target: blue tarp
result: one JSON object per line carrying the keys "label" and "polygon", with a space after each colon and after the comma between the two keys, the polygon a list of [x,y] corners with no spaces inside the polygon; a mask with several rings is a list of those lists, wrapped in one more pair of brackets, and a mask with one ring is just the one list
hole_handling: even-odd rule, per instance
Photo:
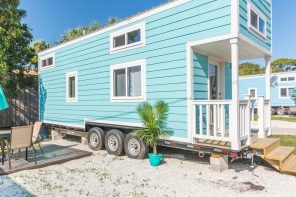
{"label": "blue tarp", "polygon": [[8,108],[9,107],[6,99],[1,85],[0,86],[0,110],[3,110]]}

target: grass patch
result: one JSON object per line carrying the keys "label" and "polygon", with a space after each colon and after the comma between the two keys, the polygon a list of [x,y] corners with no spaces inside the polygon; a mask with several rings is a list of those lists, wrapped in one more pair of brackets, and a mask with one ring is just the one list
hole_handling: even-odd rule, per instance
{"label": "grass patch", "polygon": [[282,146],[286,146],[295,147],[296,149],[296,136],[288,135],[275,135],[271,137],[280,139],[280,145]]}
{"label": "grass patch", "polygon": [[277,120],[291,122],[296,122],[296,117],[292,116],[283,116],[273,115],[272,118],[272,120]]}

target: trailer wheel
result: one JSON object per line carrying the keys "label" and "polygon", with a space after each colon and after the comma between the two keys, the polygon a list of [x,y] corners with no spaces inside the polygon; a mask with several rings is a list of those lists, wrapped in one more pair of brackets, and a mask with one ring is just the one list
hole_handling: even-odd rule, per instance
{"label": "trailer wheel", "polygon": [[124,135],[121,131],[114,129],[109,131],[108,131],[106,135],[105,142],[105,146],[108,153],[114,155],[119,156],[124,154],[124,150],[123,146],[124,142]]}
{"label": "trailer wheel", "polygon": [[282,106],[278,108],[277,109],[277,114],[280,115],[284,115],[286,112],[285,108]]}
{"label": "trailer wheel", "polygon": [[88,144],[90,149],[96,151],[104,149],[105,145],[105,133],[102,129],[97,127],[92,127],[94,128],[91,128],[88,134]]}
{"label": "trailer wheel", "polygon": [[149,150],[147,145],[141,140],[137,137],[131,135],[133,134],[129,133],[130,134],[126,135],[124,143],[124,149],[126,154],[129,158],[136,159],[142,159],[146,158],[148,151]]}

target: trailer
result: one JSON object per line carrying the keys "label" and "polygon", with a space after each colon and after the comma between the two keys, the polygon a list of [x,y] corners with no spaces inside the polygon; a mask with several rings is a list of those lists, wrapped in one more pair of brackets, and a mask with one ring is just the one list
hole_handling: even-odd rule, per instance
{"label": "trailer", "polygon": [[[53,47],[39,53],[39,90],[40,120],[52,130],[61,134],[76,135],[88,140],[89,147],[93,150],[100,150],[104,148],[111,154],[118,155],[126,154],[132,158],[144,158],[148,150],[147,145],[132,135],[132,131],[143,127],[136,111],[137,106],[143,102],[155,103],[159,99],[169,104],[168,125],[175,133],[167,139],[159,139],[159,145],[199,152],[201,156],[207,153],[217,153],[234,157],[241,157],[252,143],[253,137],[250,124],[250,98],[239,99],[240,92],[238,69],[240,60],[264,58],[266,63],[266,76],[264,82],[269,86],[271,55],[271,2],[264,0],[257,1],[209,0],[174,0],[131,17],[97,31],[68,42]],[[257,134],[257,138],[265,138],[271,134],[270,119],[270,91],[266,88],[266,94],[259,108],[264,115],[264,121],[260,121],[260,128]]]}

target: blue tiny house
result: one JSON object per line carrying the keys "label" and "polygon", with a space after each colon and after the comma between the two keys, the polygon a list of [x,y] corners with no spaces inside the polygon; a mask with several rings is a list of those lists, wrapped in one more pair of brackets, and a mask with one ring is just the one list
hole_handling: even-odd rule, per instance
{"label": "blue tiny house", "polygon": [[[289,113],[289,108],[295,106],[295,101],[292,97],[293,90],[296,86],[296,72],[283,72],[281,73],[274,73],[270,75],[271,85],[270,87],[271,91],[271,106],[273,110],[273,113],[281,114],[285,113]],[[265,75],[255,75],[251,76],[240,76],[240,98],[242,98],[246,95],[251,95],[252,99],[257,100],[259,96],[266,96],[266,92]]]}
{"label": "blue tiny house", "polygon": [[239,151],[250,143],[251,138],[249,124],[248,100],[239,100],[238,66],[241,59],[266,58],[266,64],[269,69],[272,44],[271,24],[271,1],[265,0],[175,0],[126,19],[118,23],[77,39],[54,47],[39,53],[40,97],[40,120],[50,125],[63,125],[68,127],[89,129],[88,124],[102,124],[140,127],[139,118],[136,113],[136,108],[140,102],[148,101],[153,103],[158,100],[163,100],[170,105],[169,126],[174,129],[174,135],[168,140],[178,143],[186,143],[188,147],[200,147],[195,145],[201,144],[207,146],[206,140],[216,140],[220,142],[225,142],[225,148],[235,151]]}

